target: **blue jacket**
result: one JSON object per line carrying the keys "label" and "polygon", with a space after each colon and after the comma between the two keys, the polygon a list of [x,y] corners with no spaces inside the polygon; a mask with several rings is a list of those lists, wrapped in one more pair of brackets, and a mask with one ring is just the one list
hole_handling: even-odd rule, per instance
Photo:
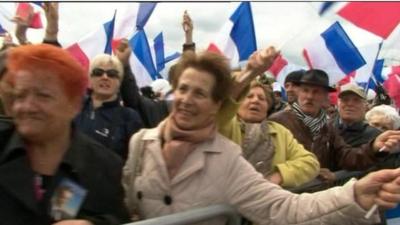
{"label": "blue jacket", "polygon": [[143,127],[142,121],[138,113],[134,110],[120,105],[120,98],[113,101],[102,103],[104,104],[96,109],[94,109],[92,101],[90,97],[86,97],[84,101],[82,110],[81,111],[74,120],[74,122],[77,128],[90,137],[104,145],[106,147],[114,151],[124,159],[126,159],[129,140],[132,135]]}

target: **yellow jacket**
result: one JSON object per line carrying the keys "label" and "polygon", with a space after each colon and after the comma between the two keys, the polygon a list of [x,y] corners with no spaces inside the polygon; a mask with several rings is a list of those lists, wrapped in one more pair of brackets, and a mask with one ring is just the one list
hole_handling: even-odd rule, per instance
{"label": "yellow jacket", "polygon": [[[271,137],[275,148],[275,153],[272,166],[274,171],[279,171],[283,179],[282,186],[286,188],[298,186],[312,180],[318,175],[320,167],[318,160],[314,154],[308,151],[295,139],[290,131],[281,125],[272,121],[268,121],[268,133]],[[231,140],[240,145],[242,144],[242,135],[240,127],[240,122],[236,115],[240,104],[230,99],[230,100],[225,101],[217,117],[217,120],[219,132]]]}

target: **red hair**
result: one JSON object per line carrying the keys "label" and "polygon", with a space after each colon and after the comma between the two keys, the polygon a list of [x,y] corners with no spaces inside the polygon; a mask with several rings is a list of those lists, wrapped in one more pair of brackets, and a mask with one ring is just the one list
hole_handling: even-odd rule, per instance
{"label": "red hair", "polygon": [[44,76],[44,72],[53,76],[57,76],[65,93],[72,101],[81,100],[86,91],[88,83],[88,77],[83,67],[66,51],[58,47],[46,44],[39,44],[37,45],[26,45],[17,47],[10,50],[7,59],[7,72],[10,77],[9,78],[12,83],[17,72],[23,70],[29,71],[37,76]]}

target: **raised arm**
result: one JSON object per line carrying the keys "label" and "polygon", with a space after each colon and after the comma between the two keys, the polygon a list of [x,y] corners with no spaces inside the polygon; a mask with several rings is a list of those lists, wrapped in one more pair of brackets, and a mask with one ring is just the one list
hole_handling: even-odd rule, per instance
{"label": "raised arm", "polygon": [[268,48],[254,52],[249,58],[247,63],[245,67],[243,68],[238,76],[234,77],[234,84],[232,90],[231,96],[234,100],[238,100],[238,99],[243,93],[254,78],[259,75],[266,71],[273,63],[275,59],[279,53],[274,47],[268,47]]}
{"label": "raised arm", "polygon": [[52,44],[57,46],[61,46],[58,41],[58,28],[59,12],[58,7],[59,9],[59,3],[57,2],[45,2],[44,5],[44,9],[47,22],[43,43]]}

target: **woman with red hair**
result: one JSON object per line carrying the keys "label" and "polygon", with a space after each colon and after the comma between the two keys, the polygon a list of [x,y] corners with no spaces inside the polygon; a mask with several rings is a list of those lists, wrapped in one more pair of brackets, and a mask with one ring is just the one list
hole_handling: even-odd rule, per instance
{"label": "woman with red hair", "polygon": [[[77,131],[71,122],[81,108],[82,99],[86,91],[88,80],[87,74],[75,59],[62,49],[49,45],[41,44],[17,47],[10,50],[7,58],[4,79],[9,83],[13,90],[14,96],[10,111],[15,124],[15,128],[4,128],[0,126],[0,190],[0,217],[5,224],[52,224],[67,219],[59,224],[119,224],[126,221],[126,214],[123,204],[123,188],[119,185],[122,162],[116,155]],[[65,212],[62,217],[53,215],[50,210],[58,189],[67,184],[73,189],[73,195],[70,202],[64,206]]]}

